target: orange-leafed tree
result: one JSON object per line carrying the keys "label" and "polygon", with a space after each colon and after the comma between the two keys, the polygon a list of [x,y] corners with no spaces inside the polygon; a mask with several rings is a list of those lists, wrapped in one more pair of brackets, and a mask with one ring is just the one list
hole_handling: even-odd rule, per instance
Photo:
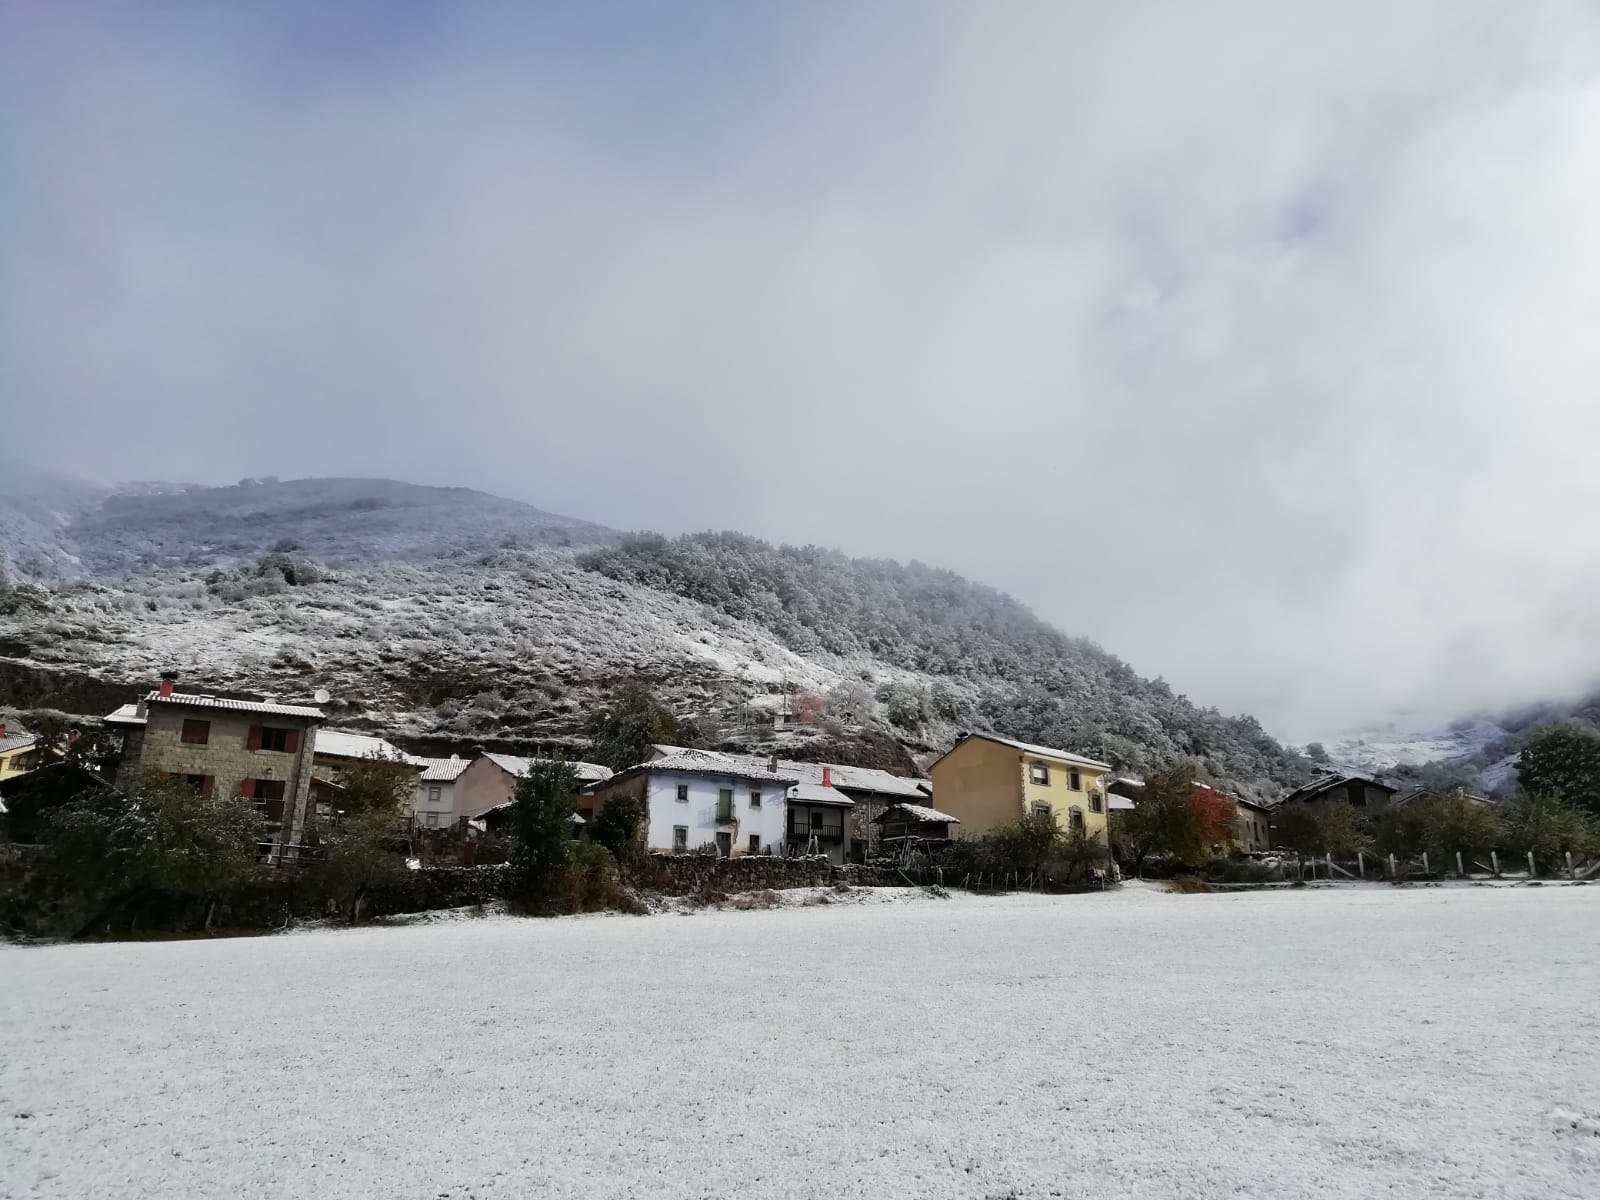
{"label": "orange-leafed tree", "polygon": [[1237,836],[1237,802],[1224,793],[1204,785],[1196,785],[1187,800],[1193,839],[1197,847],[1207,849],[1233,846]]}
{"label": "orange-leafed tree", "polygon": [[819,693],[807,691],[797,695],[793,703],[794,713],[800,722],[806,724],[815,724],[825,714],[827,707],[826,701]]}

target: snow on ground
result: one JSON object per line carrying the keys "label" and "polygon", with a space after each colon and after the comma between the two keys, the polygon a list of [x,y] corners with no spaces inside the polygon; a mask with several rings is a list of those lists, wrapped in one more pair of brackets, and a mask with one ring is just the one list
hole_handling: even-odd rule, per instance
{"label": "snow on ground", "polygon": [[562,1197],[1590,1197],[1600,1194],[1600,888],[1327,891],[1178,897],[1141,890],[1062,898],[1031,896],[595,920],[527,921],[507,917],[255,939],[0,949],[6,1008],[0,1027],[0,1197]]}

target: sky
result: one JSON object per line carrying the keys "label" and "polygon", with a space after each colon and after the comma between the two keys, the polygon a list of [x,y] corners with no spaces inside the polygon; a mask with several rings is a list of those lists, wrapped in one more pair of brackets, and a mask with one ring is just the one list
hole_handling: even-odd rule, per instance
{"label": "sky", "polygon": [[6,456],[105,480],[368,474],[480,488],[621,528],[721,529],[947,566],[1011,592],[1068,632],[1088,636],[1193,697],[1302,740],[1401,714],[1447,716],[1561,695],[1600,681],[1600,336],[1600,4],[1489,0],[1163,3],[483,3],[73,4],[11,0],[0,13],[0,411]]}

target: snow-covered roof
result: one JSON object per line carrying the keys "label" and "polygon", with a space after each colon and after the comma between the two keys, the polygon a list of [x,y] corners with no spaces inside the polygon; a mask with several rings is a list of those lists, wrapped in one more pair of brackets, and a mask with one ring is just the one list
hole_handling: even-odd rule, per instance
{"label": "snow-covered roof", "polygon": [[383,738],[346,731],[322,729],[317,732],[314,749],[317,756],[352,759],[366,759],[379,758],[409,762],[420,766],[425,760],[417,759],[407,754]]}
{"label": "snow-covered roof", "polygon": [[794,785],[789,789],[789,798],[792,802],[805,804],[853,807],[854,801],[835,788],[802,782]]}
{"label": "snow-covered roof", "polygon": [[932,793],[930,780],[898,776],[880,769],[778,758],[776,774],[771,771],[772,756],[700,750],[661,744],[653,746],[656,756],[646,765],[657,766],[663,761],[688,756],[704,756],[724,765],[723,774],[731,768],[750,777],[781,779],[821,785],[826,767],[832,787],[846,791],[869,792],[915,800],[924,800]]}
{"label": "snow-covered roof", "polygon": [[1113,769],[1109,764],[1070,752],[986,733],[968,733],[961,736],[946,756],[968,739],[980,739],[1007,746],[1032,756],[1054,760],[1073,766],[1080,766],[1105,771]]}
{"label": "snow-covered roof", "polygon": [[713,751],[661,746],[657,746],[658,756],[628,770],[671,771],[722,776],[788,785],[799,782],[797,775],[781,771],[775,773],[769,769],[768,760]]}
{"label": "snow-covered roof", "polygon": [[905,803],[901,803],[892,806],[874,820],[880,823],[884,822],[897,812],[906,814],[913,820],[924,822],[960,824],[959,818],[928,806]]}
{"label": "snow-covered roof", "polygon": [[450,782],[455,780],[471,765],[471,761],[456,756],[449,758],[424,758],[420,760],[424,767],[421,777],[422,782]]}
{"label": "snow-covered roof", "polygon": [[1136,806],[1135,799],[1116,793],[1109,793],[1106,797],[1107,811],[1132,811]]}
{"label": "snow-covered roof", "polygon": [[[548,762],[553,760],[511,755],[495,752],[486,752],[484,756],[511,775],[518,778],[525,776],[534,762]],[[586,783],[603,781],[611,777],[612,771],[604,765],[570,759],[567,763],[581,783]]]}
{"label": "snow-covered roof", "polygon": [[0,739],[0,754],[9,753],[33,745],[37,740],[37,735],[24,732],[8,732],[7,736]]}
{"label": "snow-covered roof", "polygon": [[146,718],[139,713],[137,704],[128,703],[119,707],[105,717],[104,721],[109,724],[136,726],[146,726]]}
{"label": "snow-covered roof", "polygon": [[145,704],[161,704],[182,707],[215,709],[253,714],[292,717],[321,721],[325,715],[320,708],[255,701],[243,701],[202,694],[174,693],[164,697],[157,691],[152,691],[145,698]]}

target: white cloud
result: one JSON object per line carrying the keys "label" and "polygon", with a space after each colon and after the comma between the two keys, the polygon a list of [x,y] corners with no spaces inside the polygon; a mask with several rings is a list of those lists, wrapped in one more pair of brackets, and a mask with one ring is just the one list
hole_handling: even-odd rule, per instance
{"label": "white cloud", "polygon": [[1600,21],[1590,6],[1481,3],[1126,5],[1097,14],[1061,5],[851,6],[623,59],[507,14],[311,68],[251,27],[126,28],[52,8],[12,16],[0,100],[27,119],[0,151],[13,196],[0,202],[1,389],[23,401],[21,442],[46,460],[113,476],[374,473],[484,487],[613,524],[728,528],[941,562],[1016,592],[1069,631],[1086,633],[1194,695],[1300,735],[1405,707],[1451,712],[1583,687],[1600,674],[1597,562],[1585,536],[1600,484],[1588,461],[1600,433],[1600,345],[1586,327],[1599,302]]}

